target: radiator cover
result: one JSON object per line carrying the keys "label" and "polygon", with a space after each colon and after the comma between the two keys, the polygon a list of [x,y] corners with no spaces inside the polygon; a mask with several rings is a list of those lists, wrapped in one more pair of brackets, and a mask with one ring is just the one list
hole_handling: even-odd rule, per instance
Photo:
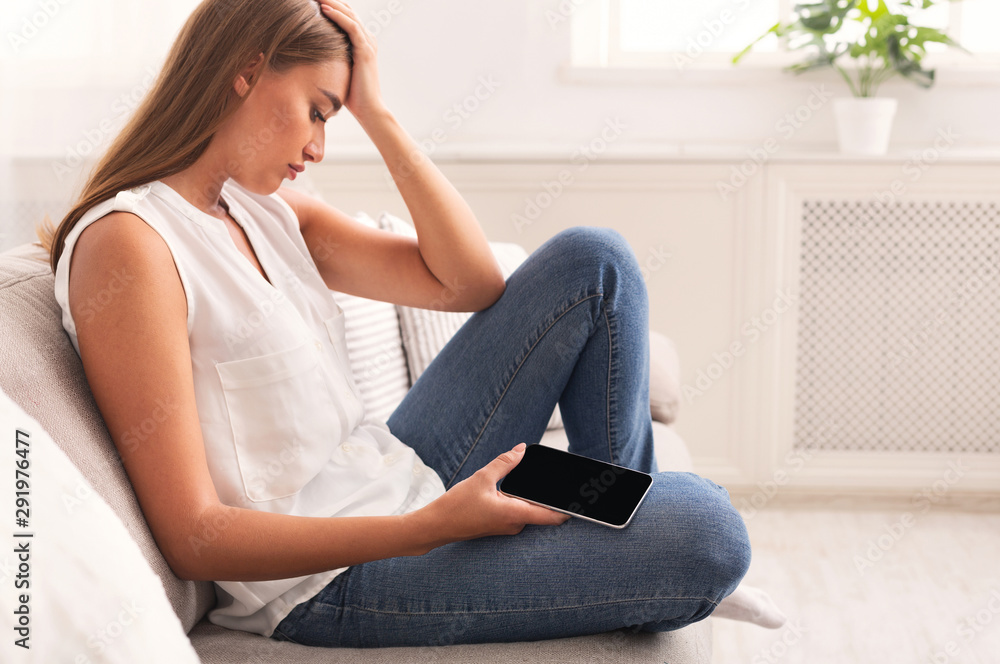
{"label": "radiator cover", "polygon": [[[801,449],[896,452],[979,453],[1000,454],[1000,206],[994,201],[945,200],[907,201],[885,204],[870,200],[833,200],[805,199],[802,203],[794,429],[794,446]],[[829,434],[829,421],[839,423],[834,432]]]}

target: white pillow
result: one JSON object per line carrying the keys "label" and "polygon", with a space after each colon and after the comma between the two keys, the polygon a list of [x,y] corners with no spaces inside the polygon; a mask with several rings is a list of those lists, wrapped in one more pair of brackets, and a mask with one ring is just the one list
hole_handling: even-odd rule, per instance
{"label": "white pillow", "polygon": [[[392,303],[367,299],[331,290],[335,301],[344,311],[345,321],[345,334],[352,373],[361,395],[365,410],[365,421],[385,422],[405,396],[412,384],[407,366],[396,307]],[[363,212],[358,212],[355,217],[358,222],[373,228],[378,228],[377,222]]]}
{"label": "white pillow", "polygon": [[[472,312],[445,312],[426,309],[398,306],[399,319],[412,385],[463,324],[472,316]],[[509,277],[528,257],[527,251],[520,245],[513,243],[490,242],[489,245],[500,266],[505,278]],[[384,211],[377,221],[382,229],[416,238],[416,230],[410,223]],[[560,412],[557,404],[547,425],[546,429],[557,429],[563,426]]]}
{"label": "white pillow", "polygon": [[[7,458],[0,473],[0,495],[4,496],[9,518],[4,549],[0,554],[0,610],[2,621],[4,662],[74,662],[196,664],[200,661],[170,603],[161,582],[118,517],[37,422],[0,390],[0,435]],[[21,607],[20,595],[28,595],[30,650],[13,645],[22,636],[15,631],[14,611]],[[15,584],[21,561],[13,549],[26,544],[29,550],[27,578],[31,588],[16,589]],[[24,497],[29,504],[27,526],[14,524],[14,490],[30,492]],[[14,476],[19,463],[27,477]],[[33,537],[13,537],[17,533],[30,533]],[[27,487],[14,483],[25,478]]]}

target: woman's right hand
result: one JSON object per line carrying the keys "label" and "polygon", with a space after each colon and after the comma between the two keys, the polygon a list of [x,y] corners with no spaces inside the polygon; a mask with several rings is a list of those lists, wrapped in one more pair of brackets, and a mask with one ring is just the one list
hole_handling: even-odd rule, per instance
{"label": "woman's right hand", "polygon": [[522,459],[526,448],[524,443],[520,443],[511,450],[500,455],[469,477],[450,488],[445,494],[419,510],[434,534],[435,547],[453,541],[466,540],[493,535],[511,535],[519,533],[526,524],[547,525],[559,525],[570,519],[569,515],[504,495],[497,490],[497,483],[513,469]]}

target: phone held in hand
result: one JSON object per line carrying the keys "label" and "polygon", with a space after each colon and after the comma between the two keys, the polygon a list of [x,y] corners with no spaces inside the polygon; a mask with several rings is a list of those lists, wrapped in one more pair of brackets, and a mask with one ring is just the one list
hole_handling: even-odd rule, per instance
{"label": "phone held in hand", "polygon": [[523,458],[500,482],[499,489],[501,493],[597,523],[616,528],[624,528],[631,520],[652,484],[652,475],[539,444],[533,444],[526,447]]}

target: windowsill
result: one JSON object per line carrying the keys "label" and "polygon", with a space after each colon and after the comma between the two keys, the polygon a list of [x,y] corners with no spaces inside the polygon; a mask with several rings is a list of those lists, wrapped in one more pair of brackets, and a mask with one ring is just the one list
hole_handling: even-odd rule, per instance
{"label": "windowsill", "polygon": [[[736,164],[750,159],[750,145],[699,143],[663,143],[630,144],[615,144],[592,163],[713,163]],[[447,144],[438,146],[429,156],[434,163],[530,163],[571,164],[571,157],[580,147],[576,144],[503,143]],[[785,146],[768,156],[766,163],[903,163],[918,158],[929,146],[925,143],[908,145],[893,145],[887,154],[874,156],[842,154],[833,143],[826,145]],[[953,148],[934,156],[936,163],[1000,163],[1000,145],[992,146],[985,145],[978,148]],[[355,163],[382,164],[382,158],[374,147],[364,145],[348,146],[341,145],[327,150],[325,165]]]}
{"label": "windowsill", "polygon": [[[844,87],[842,79],[832,70],[810,72],[801,76],[787,72],[777,65],[768,66],[762,65],[749,66],[742,64],[736,65],[715,64],[711,65],[693,65],[684,69],[670,66],[614,66],[604,67],[563,64],[558,67],[557,78],[560,83],[572,85],[624,85],[649,84],[669,86],[742,86],[783,85],[795,80],[808,81],[830,80]],[[1000,66],[994,61],[977,65],[964,64],[940,65],[936,67],[935,87],[1000,87]],[[884,85],[914,85],[906,81],[891,80]]]}
{"label": "windowsill", "polygon": [[[594,159],[591,164],[652,163],[696,163],[739,164],[752,158],[750,152],[761,144],[740,144],[677,142],[650,142],[638,144],[614,144]],[[571,157],[579,151],[578,144],[503,142],[451,143],[440,145],[426,155],[435,163],[474,163],[487,164],[521,163],[574,164]],[[822,144],[785,145],[768,156],[764,163],[901,163],[921,158],[922,153],[931,147],[926,143],[908,145],[894,142],[887,154],[874,156],[841,154],[834,143]],[[308,168],[320,168],[349,164],[384,165],[381,155],[372,144],[329,145],[323,163]],[[934,154],[934,163],[1000,163],[1000,144],[968,148],[953,148]],[[22,166],[34,165],[50,170],[53,162],[62,160],[64,155],[40,152],[0,155]],[[90,168],[96,161],[90,158],[81,168]]]}

